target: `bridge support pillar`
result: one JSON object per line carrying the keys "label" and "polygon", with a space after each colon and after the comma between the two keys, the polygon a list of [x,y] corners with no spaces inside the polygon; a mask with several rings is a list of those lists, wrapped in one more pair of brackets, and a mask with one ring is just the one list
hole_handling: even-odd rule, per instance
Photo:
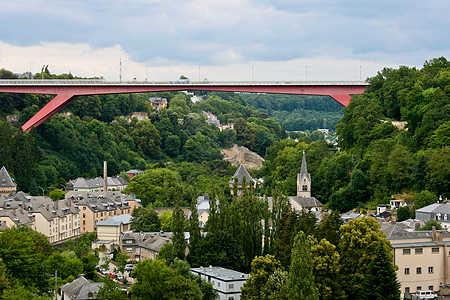
{"label": "bridge support pillar", "polygon": [[29,132],[33,126],[35,128],[72,102],[78,96],[71,94],[58,94],[49,102],[37,113],[22,126],[22,129],[27,132]]}

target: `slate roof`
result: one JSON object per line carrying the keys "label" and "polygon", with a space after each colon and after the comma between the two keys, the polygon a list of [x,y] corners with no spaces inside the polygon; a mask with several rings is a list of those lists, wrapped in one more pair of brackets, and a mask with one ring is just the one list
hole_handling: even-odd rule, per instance
{"label": "slate roof", "polygon": [[0,188],[3,187],[16,187],[16,185],[14,181],[10,176],[8,172],[4,166],[2,166],[2,168],[0,170]]}
{"label": "slate roof", "polygon": [[323,205],[321,202],[314,197],[298,196],[289,196],[288,198],[292,201],[296,202],[299,205],[303,208],[322,207]]}
{"label": "slate roof", "polygon": [[96,225],[99,226],[119,226],[122,224],[127,224],[131,223],[132,216],[131,216],[127,214],[121,214],[123,215],[118,215],[107,219],[103,221],[98,221]]}
{"label": "slate roof", "polygon": [[[95,294],[99,291],[100,287],[105,284],[102,282],[91,283],[91,282],[82,276],[81,276],[71,282],[66,284],[61,287],[61,293],[65,293],[70,299],[79,300],[96,299]],[[89,297],[89,292],[94,296]]]}
{"label": "slate roof", "polygon": [[305,151],[303,151],[303,154],[301,168],[300,173],[298,173],[298,180],[299,180],[304,176],[306,176],[309,181],[311,182],[311,180],[310,173],[308,173],[307,166],[306,158],[305,155]]}
{"label": "slate roof", "polygon": [[66,199],[73,201],[79,206],[87,206],[91,210],[95,212],[106,211],[114,210],[118,208],[122,209],[126,209],[130,208],[129,201],[135,201],[140,204],[142,202],[138,199],[132,194],[127,195],[117,191],[115,192],[99,192],[77,191],[69,191],[66,195]]}
{"label": "slate roof", "polygon": [[[74,189],[95,189],[103,187],[104,182],[103,177],[87,178],[79,177],[71,182],[71,185],[72,183]],[[112,177],[107,177],[107,183],[108,187],[120,186],[124,186],[128,185],[128,182],[119,176],[114,176]]]}
{"label": "slate roof", "polygon": [[236,281],[243,280],[243,281],[247,280],[250,276],[251,275],[228,269],[226,269],[222,267],[200,267],[198,268],[191,268],[191,271],[200,274],[213,277],[223,281]]}
{"label": "slate roof", "polygon": [[[401,222],[397,223],[392,223],[382,222],[381,225],[381,231],[385,232],[387,240],[400,240],[417,239],[432,238],[432,230],[426,231],[414,231],[410,230],[411,228],[407,225]],[[446,230],[437,230],[443,233],[443,238],[450,238],[450,233]]]}
{"label": "slate roof", "polygon": [[245,179],[248,184],[252,183],[254,180],[249,173],[243,164],[241,164],[236,171],[229,182],[230,184],[234,184],[235,180],[236,177],[238,185],[242,185],[244,176],[245,176]]}
{"label": "slate roof", "polygon": [[22,225],[27,226],[31,226],[34,219],[34,217],[33,216],[28,214],[22,207],[21,209],[9,210],[0,210],[0,217],[5,217],[9,218],[18,226]]}
{"label": "slate roof", "polygon": [[[445,209],[446,204],[436,203],[429,205],[416,210],[416,212],[422,212],[426,213],[437,212],[436,210],[439,210],[440,213],[444,211],[440,211],[441,208],[443,208]],[[448,213],[450,213],[450,205],[448,205]]]}
{"label": "slate roof", "polygon": [[[137,232],[133,233],[132,232],[128,233],[123,233],[120,240],[121,240],[122,245],[131,246],[139,246],[139,247],[151,250],[158,252],[164,244],[171,242],[172,236],[172,232]],[[132,240],[132,243],[128,243],[124,244],[125,240]]]}

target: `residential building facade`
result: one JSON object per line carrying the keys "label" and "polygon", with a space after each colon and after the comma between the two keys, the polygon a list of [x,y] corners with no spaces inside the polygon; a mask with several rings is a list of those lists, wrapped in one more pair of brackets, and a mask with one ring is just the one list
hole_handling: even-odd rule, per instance
{"label": "residential building facade", "polygon": [[434,228],[430,231],[416,231],[401,222],[390,224],[392,223],[382,222],[382,230],[391,244],[394,263],[398,267],[397,274],[398,279],[401,285],[402,294],[416,293],[421,290],[428,290],[437,291],[442,287],[450,283],[449,277],[450,267],[450,232],[443,230],[437,230]]}
{"label": "residential building facade", "polygon": [[140,200],[133,195],[132,194],[128,195],[117,192],[89,192],[71,191],[66,194],[66,199],[70,199],[76,204],[80,211],[80,218],[81,222],[80,229],[81,233],[96,231],[96,225],[98,221],[103,221],[114,216],[126,214],[131,215],[136,207],[140,206]]}
{"label": "residential building facade", "polygon": [[132,216],[127,214],[123,214],[112,217],[102,221],[98,221],[96,225],[97,239],[93,244],[93,248],[97,248],[103,245],[108,249],[112,249],[115,245],[119,246],[120,236],[124,233],[131,232]]}
{"label": "residential building facade", "polygon": [[191,272],[196,275],[200,276],[204,280],[212,284],[214,290],[217,291],[219,300],[239,300],[241,295],[241,288],[250,276],[251,275],[243,273],[236,271],[227,269],[220,267],[201,267],[199,268],[191,268]]}
{"label": "residential building facade", "polygon": [[172,236],[172,232],[148,232],[142,233],[134,232],[136,233],[128,232],[130,233],[125,233],[120,236],[119,244],[121,250],[127,253],[130,258],[130,260],[138,262],[146,259],[150,259],[155,260],[157,255],[162,247],[166,244],[171,242]]}

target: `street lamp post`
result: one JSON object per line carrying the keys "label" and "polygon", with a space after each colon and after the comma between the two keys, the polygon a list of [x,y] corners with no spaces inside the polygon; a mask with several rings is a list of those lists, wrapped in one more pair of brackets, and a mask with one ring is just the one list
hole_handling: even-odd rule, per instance
{"label": "street lamp post", "polygon": [[50,187],[43,188],[39,186],[37,187],[40,188],[42,191],[42,196],[44,196],[45,190],[49,188]]}

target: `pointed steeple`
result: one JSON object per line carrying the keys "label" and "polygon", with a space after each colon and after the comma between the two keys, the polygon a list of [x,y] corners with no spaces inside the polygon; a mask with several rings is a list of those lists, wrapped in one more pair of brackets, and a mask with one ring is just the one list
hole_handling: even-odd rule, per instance
{"label": "pointed steeple", "polygon": [[303,149],[303,154],[301,167],[300,176],[301,178],[304,175],[306,175],[310,181],[310,175],[307,170],[307,164],[305,155],[305,151]]}
{"label": "pointed steeple", "polygon": [[0,169],[0,195],[5,194],[10,194],[14,192],[16,192],[16,185],[14,181],[10,176],[8,172],[4,166]]}
{"label": "pointed steeple", "polygon": [[305,154],[305,152],[303,149],[303,154],[301,168],[300,173],[298,173],[297,178],[297,196],[300,196],[311,197],[311,179],[310,175],[307,170],[307,166]]}

